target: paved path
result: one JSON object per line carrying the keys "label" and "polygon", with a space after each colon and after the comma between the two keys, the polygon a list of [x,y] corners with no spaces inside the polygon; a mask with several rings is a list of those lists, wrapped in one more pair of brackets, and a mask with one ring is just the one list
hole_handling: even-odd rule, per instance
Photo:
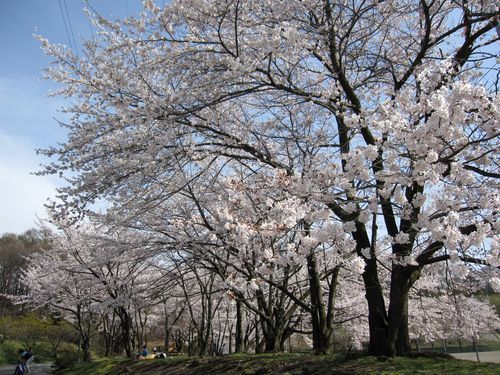
{"label": "paved path", "polygon": [[[490,351],[488,352],[479,352],[479,358],[481,362],[487,362],[500,363],[500,351]],[[477,361],[476,354],[475,352],[468,352],[464,353],[454,353],[452,354],[455,358],[467,360]]]}
{"label": "paved path", "polygon": [[[31,364],[31,375],[51,375],[52,371],[51,364]],[[7,366],[0,366],[0,375],[11,375],[13,374],[15,369],[15,365],[9,365]]]}

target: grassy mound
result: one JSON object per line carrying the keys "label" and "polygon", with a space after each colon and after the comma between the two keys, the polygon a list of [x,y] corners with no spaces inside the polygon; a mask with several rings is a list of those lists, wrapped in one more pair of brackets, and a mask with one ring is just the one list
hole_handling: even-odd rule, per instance
{"label": "grassy mound", "polygon": [[421,356],[414,358],[361,357],[356,359],[346,359],[339,356],[329,356],[321,357],[309,355],[291,354],[234,355],[212,358],[196,358],[176,357],[164,359],[136,361],[121,358],[101,359],[85,364],[81,363],[69,369],[59,371],[59,375],[84,375],[88,374],[103,375],[227,375],[317,375],[334,374],[338,375],[357,374],[442,374],[467,375],[471,374],[492,375],[500,373],[500,364],[480,363],[459,360],[446,356]]}

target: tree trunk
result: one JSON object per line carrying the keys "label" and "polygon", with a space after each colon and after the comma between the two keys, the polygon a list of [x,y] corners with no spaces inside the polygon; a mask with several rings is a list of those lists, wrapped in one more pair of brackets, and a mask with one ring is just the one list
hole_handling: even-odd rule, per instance
{"label": "tree trunk", "polygon": [[235,353],[239,353],[243,351],[243,347],[242,316],[242,304],[239,298],[237,298],[236,301],[236,318],[235,339]]}
{"label": "tree trunk", "polygon": [[263,331],[264,337],[265,348],[265,352],[270,352],[268,353],[277,352],[282,352],[283,348],[281,347],[282,341],[282,334],[283,334],[282,330],[276,329],[278,330],[267,330]]}
{"label": "tree trunk", "polygon": [[168,355],[169,351],[169,347],[171,332],[171,330],[169,326],[169,319],[167,314],[165,314],[165,321],[164,319],[165,329],[164,348],[165,354]]}
{"label": "tree trunk", "polygon": [[396,345],[396,355],[406,355],[411,352],[411,345],[409,336],[408,313],[408,295],[406,295],[405,304],[398,333]]}
{"label": "tree trunk", "polygon": [[478,351],[477,344],[477,340],[475,336],[472,339],[472,341],[475,353],[476,354],[477,362],[480,362],[479,352]]}
{"label": "tree trunk", "polygon": [[121,343],[125,352],[127,357],[131,358],[133,357],[133,353],[131,339],[131,334],[132,324],[131,319],[128,313],[124,307],[119,307],[117,313],[120,319],[121,335]]}
{"label": "tree trunk", "polygon": [[386,313],[382,290],[378,280],[375,260],[367,260],[365,270],[363,274],[369,311],[370,342],[368,350],[371,355],[382,355],[391,356],[408,354],[411,350],[408,325],[408,295],[410,287],[419,278],[419,270],[408,268],[408,266],[393,264],[391,275],[391,285],[389,303],[389,310],[387,314]]}
{"label": "tree trunk", "polygon": [[391,356],[407,354],[411,350],[408,332],[408,295],[410,284],[409,276],[406,267],[396,264],[392,264],[390,299],[388,316],[389,322],[385,346],[384,350],[386,355]]}
{"label": "tree trunk", "polygon": [[414,341],[417,352],[420,353],[419,341],[420,340],[416,339]]}
{"label": "tree trunk", "polygon": [[210,337],[212,330],[212,311],[213,303],[211,295],[207,294],[202,296],[202,312],[201,323],[197,329],[198,341],[198,355],[203,356],[209,354],[209,345],[211,341]]}
{"label": "tree trunk", "polygon": [[260,321],[262,330],[262,334],[264,341],[264,352],[283,352],[286,339],[294,332],[287,329],[290,322],[290,318],[295,310],[294,306],[286,312],[278,307],[272,307],[272,312],[268,318],[260,317]]}
{"label": "tree trunk", "polygon": [[111,355],[111,349],[112,347],[111,340],[108,333],[106,332],[103,333],[103,334],[105,342],[105,351],[104,356],[107,357]]}
{"label": "tree trunk", "polygon": [[262,353],[261,338],[260,339],[259,323],[260,319],[259,319],[258,315],[255,315],[255,354],[256,354]]}
{"label": "tree trunk", "polygon": [[369,331],[369,343],[368,352],[372,355],[384,355],[385,353],[387,330],[389,324],[385,306],[385,302],[383,296],[382,288],[379,282],[376,259],[368,259],[366,262],[365,269],[363,273],[363,278],[366,292],[365,296],[367,300],[369,313],[368,315]]}
{"label": "tree trunk", "polygon": [[82,352],[83,356],[82,361],[85,362],[90,362],[91,360],[90,342],[90,338],[88,337],[82,337],[82,345],[81,343],[82,348]]}
{"label": "tree trunk", "polygon": [[317,354],[326,354],[332,350],[332,342],[331,338],[333,333],[333,327],[328,322],[326,308],[323,298],[323,290],[320,279],[318,274],[315,254],[313,251],[307,258],[307,266],[308,272],[311,307],[311,317],[313,333],[313,348]]}

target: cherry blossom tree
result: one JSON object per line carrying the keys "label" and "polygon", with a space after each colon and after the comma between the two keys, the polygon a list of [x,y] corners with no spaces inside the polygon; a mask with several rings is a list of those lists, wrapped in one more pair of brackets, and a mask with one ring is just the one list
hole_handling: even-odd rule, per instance
{"label": "cherry blossom tree", "polygon": [[185,193],[187,200],[166,206],[159,205],[145,215],[134,215],[136,223],[140,220],[150,220],[150,224],[140,223],[141,227],[153,228],[151,215],[162,216],[162,212],[167,212],[171,222],[171,228],[164,224],[158,230],[165,234],[168,229],[168,238],[162,244],[180,252],[198,267],[215,270],[237,300],[258,315],[265,341],[265,351],[282,350],[286,340],[301,323],[301,310],[310,315],[315,350],[330,345],[335,321],[335,305],[337,285],[350,272],[359,275],[362,271],[364,261],[355,254],[346,253],[344,249],[353,246],[347,234],[339,227],[335,232],[335,223],[329,220],[329,209],[323,205],[306,204],[276,187],[282,180],[279,175],[265,178],[261,176],[235,176],[219,179],[213,188],[198,183],[195,187],[189,187]]}
{"label": "cherry blossom tree", "polygon": [[70,227],[61,227],[60,232],[52,235],[53,248],[42,253],[33,255],[29,260],[29,265],[23,277],[23,282],[31,287],[29,293],[19,301],[35,308],[47,306],[66,314],[80,332],[85,361],[90,359],[90,338],[97,333],[101,315],[105,316],[102,321],[105,327],[109,322],[108,314],[118,315],[120,326],[118,338],[115,342],[129,357],[133,357],[133,348],[140,348],[144,339],[147,312],[154,300],[149,297],[151,291],[150,287],[159,275],[153,271],[150,261],[151,252],[134,234],[126,231],[114,232],[108,228],[94,224],[84,224],[80,228]]}
{"label": "cherry blossom tree", "polygon": [[486,288],[485,281],[482,274],[477,272],[477,267],[452,263],[436,263],[429,267],[413,286],[409,300],[410,338],[418,345],[419,340],[430,342],[437,340],[443,340],[443,346],[446,351],[446,341],[450,339],[457,339],[461,345],[461,339],[476,341],[480,336],[498,329],[500,321],[492,306],[487,302],[479,298]]}
{"label": "cherry blossom tree", "polygon": [[97,288],[92,279],[77,272],[71,264],[67,262],[66,250],[59,247],[59,243],[55,241],[51,250],[43,253],[34,254],[31,258],[29,267],[24,271],[23,282],[30,287],[28,295],[16,298],[16,302],[25,304],[33,309],[47,307],[63,317],[77,329],[83,356],[83,361],[91,361],[91,338],[96,334],[98,327],[99,301],[102,297],[100,288]]}
{"label": "cherry blossom tree", "polygon": [[[143,14],[116,23],[93,15],[101,34],[86,44],[85,57],[79,58],[64,48],[42,40],[45,51],[56,59],[48,75],[63,85],[58,93],[77,100],[66,111],[72,114],[67,143],[42,152],[57,158],[44,173],[71,173],[52,208],[56,214],[78,218],[91,211],[91,203],[104,198],[122,215],[115,220],[135,226],[135,213],[151,211],[158,204],[189,193],[207,173],[216,181],[239,173],[273,178],[264,194],[287,195],[304,207],[324,207],[331,222],[329,238],[343,238],[343,255],[354,254],[364,261],[363,279],[368,309],[369,351],[374,354],[404,354],[409,350],[408,293],[427,266],[439,262],[470,262],[488,267],[491,250],[497,249],[498,175],[498,100],[495,62],[499,9],[493,1],[339,1],[318,0],[296,1],[248,1],[178,0],[161,9],[152,1],[145,1]],[[317,317],[317,333],[328,327],[322,295],[315,292],[315,250],[305,255],[309,278],[311,303]],[[390,254],[388,297],[386,302],[378,259]],[[303,242],[312,241],[318,221],[307,221],[308,212],[301,217]],[[317,338],[319,353],[330,350],[330,341]],[[227,231],[226,238],[237,232]]]}

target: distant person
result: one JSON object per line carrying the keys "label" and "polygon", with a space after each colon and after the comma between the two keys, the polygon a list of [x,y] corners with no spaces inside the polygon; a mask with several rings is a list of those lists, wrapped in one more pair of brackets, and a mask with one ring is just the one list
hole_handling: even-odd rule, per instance
{"label": "distant person", "polygon": [[25,373],[24,364],[22,360],[19,360],[17,365],[16,366],[15,370],[14,375],[24,375]]}
{"label": "distant person", "polygon": [[25,374],[30,374],[31,372],[31,368],[30,366],[33,361],[35,358],[34,354],[33,356],[32,354],[31,357],[29,357],[25,362],[25,366],[24,364],[25,370]]}
{"label": "distant person", "polygon": [[142,348],[142,351],[140,355],[146,358],[147,357],[149,353],[148,352],[147,346],[145,344]]}
{"label": "distant person", "polygon": [[33,361],[34,360],[34,356],[31,349],[30,349],[27,351],[23,352],[21,360],[25,363],[23,364],[24,370],[24,374],[28,374],[31,373],[30,365]]}

